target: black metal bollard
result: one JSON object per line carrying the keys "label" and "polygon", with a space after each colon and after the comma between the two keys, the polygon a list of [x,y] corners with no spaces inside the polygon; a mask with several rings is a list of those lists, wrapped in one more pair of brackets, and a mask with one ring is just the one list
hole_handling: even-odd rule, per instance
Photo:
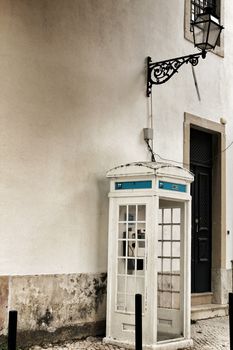
{"label": "black metal bollard", "polygon": [[17,311],[13,310],[9,312],[8,330],[8,350],[16,350],[16,345],[17,327]]}
{"label": "black metal bollard", "polygon": [[135,349],[138,350],[142,350],[142,295],[140,294],[136,294],[135,297]]}

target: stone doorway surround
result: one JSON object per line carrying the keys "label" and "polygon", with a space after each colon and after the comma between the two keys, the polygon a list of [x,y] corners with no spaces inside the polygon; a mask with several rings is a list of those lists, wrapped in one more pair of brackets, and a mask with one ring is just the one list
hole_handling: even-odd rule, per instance
{"label": "stone doorway surround", "polygon": [[184,117],[183,160],[185,168],[189,168],[190,158],[190,129],[195,128],[214,135],[214,143],[213,147],[214,151],[214,155],[212,185],[212,262],[211,277],[212,303],[217,304],[226,304],[228,299],[227,273],[226,266],[226,156],[224,151],[226,147],[225,130],[225,125],[215,122],[188,113],[184,113]]}

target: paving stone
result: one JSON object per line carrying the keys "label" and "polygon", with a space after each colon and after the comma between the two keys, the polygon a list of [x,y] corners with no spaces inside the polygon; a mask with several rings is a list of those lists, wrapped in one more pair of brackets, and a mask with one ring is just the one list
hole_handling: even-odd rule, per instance
{"label": "paving stone", "polygon": [[228,350],[230,349],[229,342],[229,321],[228,317],[218,317],[213,319],[205,320],[201,320],[192,325],[191,328],[192,337],[194,342],[194,346],[193,350],[224,350],[222,349]]}
{"label": "paving stone", "polygon": [[[219,317],[211,319],[198,321],[191,326],[191,332],[194,343],[192,350],[230,350],[229,341],[229,321],[228,317]],[[62,344],[53,346],[49,343],[49,347],[41,347],[37,346],[31,347],[31,350],[75,350],[79,349],[88,350],[125,350],[124,348],[115,346],[109,344],[103,343],[101,338],[92,337],[88,337],[87,339],[80,341],[69,342]]]}

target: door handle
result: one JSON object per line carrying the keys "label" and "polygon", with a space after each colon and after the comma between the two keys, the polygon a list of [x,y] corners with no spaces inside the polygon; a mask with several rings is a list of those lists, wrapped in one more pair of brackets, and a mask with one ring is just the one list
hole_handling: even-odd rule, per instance
{"label": "door handle", "polygon": [[199,231],[199,224],[198,226],[199,222],[198,218],[196,218],[195,221],[195,232],[198,233]]}

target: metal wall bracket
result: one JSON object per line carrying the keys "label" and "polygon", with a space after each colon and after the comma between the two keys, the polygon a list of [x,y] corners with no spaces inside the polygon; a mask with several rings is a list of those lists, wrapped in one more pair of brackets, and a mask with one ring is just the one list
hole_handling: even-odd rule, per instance
{"label": "metal wall bracket", "polygon": [[178,69],[185,63],[187,64],[189,63],[193,66],[197,65],[200,57],[204,58],[206,57],[206,53],[207,52],[203,51],[202,52],[195,54],[188,55],[175,58],[158,62],[152,62],[152,61],[151,57],[147,57],[147,91],[146,93],[148,98],[151,95],[152,85],[155,84],[157,85],[162,84],[169,80],[175,73],[178,73]]}

